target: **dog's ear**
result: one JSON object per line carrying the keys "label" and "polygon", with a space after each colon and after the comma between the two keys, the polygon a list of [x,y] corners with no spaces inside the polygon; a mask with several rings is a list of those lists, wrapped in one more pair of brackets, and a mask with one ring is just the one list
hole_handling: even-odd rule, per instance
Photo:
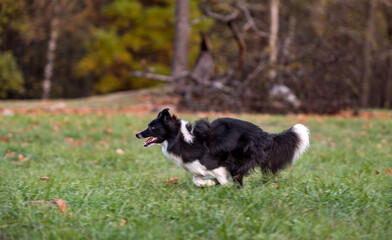
{"label": "dog's ear", "polygon": [[160,112],[157,117],[158,118],[163,118],[164,121],[168,121],[172,119],[172,118],[169,112],[169,108],[166,108]]}

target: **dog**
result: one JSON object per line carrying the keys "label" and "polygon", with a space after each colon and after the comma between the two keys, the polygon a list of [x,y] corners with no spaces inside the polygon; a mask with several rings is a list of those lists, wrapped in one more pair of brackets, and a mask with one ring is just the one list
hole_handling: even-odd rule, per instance
{"label": "dog", "polygon": [[231,179],[243,186],[243,177],[248,175],[254,168],[260,168],[264,174],[276,174],[280,171],[296,161],[306,151],[310,144],[309,139],[310,132],[303,124],[297,124],[288,130],[275,134],[267,133],[257,126],[249,122],[231,118],[219,118],[211,122],[204,119],[196,121],[193,125],[170,114],[168,107],[160,112],[157,117],[148,124],[148,128],[136,134],[137,139],[149,138],[144,143],[144,147],[150,147],[154,145],[161,145],[163,154],[181,167],[193,174],[193,183],[199,187],[210,186],[218,184],[224,185],[230,183]]}

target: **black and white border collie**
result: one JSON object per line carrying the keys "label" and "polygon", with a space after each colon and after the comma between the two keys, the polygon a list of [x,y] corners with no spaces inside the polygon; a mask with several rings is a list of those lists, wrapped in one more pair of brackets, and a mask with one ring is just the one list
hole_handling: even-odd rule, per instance
{"label": "black and white border collie", "polygon": [[265,132],[257,126],[249,122],[230,118],[219,118],[211,122],[204,120],[199,120],[193,125],[170,114],[169,109],[165,109],[158,114],[157,118],[150,122],[147,129],[136,134],[137,139],[149,138],[144,144],[145,148],[154,145],[161,145],[164,155],[194,175],[193,182],[197,187],[209,186],[219,184],[223,185],[230,182],[230,178],[242,185],[244,177],[252,170],[258,167],[265,173],[275,174],[297,160],[309,147],[309,131],[303,124],[298,124],[287,130],[277,134],[272,134]]}

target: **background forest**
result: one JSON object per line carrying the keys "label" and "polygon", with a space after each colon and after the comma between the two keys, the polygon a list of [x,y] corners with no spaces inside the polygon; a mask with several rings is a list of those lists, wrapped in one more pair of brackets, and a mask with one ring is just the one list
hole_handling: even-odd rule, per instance
{"label": "background forest", "polygon": [[242,1],[220,0],[203,1],[125,0],[82,0],[78,1],[60,0],[0,0],[0,99],[75,98],[126,90],[145,88],[166,84],[171,87],[172,93],[181,97],[181,105],[188,109],[203,110],[225,110],[242,109],[246,111],[294,111],[332,113],[344,108],[372,107],[381,108],[390,108],[392,103],[392,0],[284,0],[252,0]]}

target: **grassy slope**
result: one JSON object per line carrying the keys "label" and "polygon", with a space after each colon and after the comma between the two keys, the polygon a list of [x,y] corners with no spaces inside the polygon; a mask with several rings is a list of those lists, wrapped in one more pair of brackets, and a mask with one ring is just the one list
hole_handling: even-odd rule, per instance
{"label": "grassy slope", "polygon": [[[164,157],[158,147],[144,149],[140,140],[135,139],[134,133],[144,127],[152,115],[135,116],[131,115],[44,115],[40,116],[17,115],[0,117],[0,136],[11,136],[7,142],[0,142],[0,238],[35,239],[206,239],[392,239],[392,176],[385,173],[384,168],[391,168],[392,120],[368,119],[306,118],[248,115],[239,117],[252,121],[270,131],[280,131],[298,122],[306,123],[312,131],[311,148],[298,162],[293,169],[284,171],[278,176],[262,180],[259,172],[245,179],[245,188],[223,187],[197,188],[192,184],[191,175]],[[61,213],[58,209],[44,204],[29,206],[29,200],[50,200],[57,196],[65,200],[69,207],[66,214]],[[29,158],[20,164],[17,157],[4,157],[8,149]],[[179,180],[178,185],[166,185],[164,180],[176,176]],[[115,154],[118,147],[124,150],[124,155]],[[51,177],[48,182],[39,181],[42,176]],[[179,116],[193,121],[196,116]],[[375,174],[375,169],[381,169],[380,175]],[[121,219],[126,219],[126,224],[122,226]]]}

